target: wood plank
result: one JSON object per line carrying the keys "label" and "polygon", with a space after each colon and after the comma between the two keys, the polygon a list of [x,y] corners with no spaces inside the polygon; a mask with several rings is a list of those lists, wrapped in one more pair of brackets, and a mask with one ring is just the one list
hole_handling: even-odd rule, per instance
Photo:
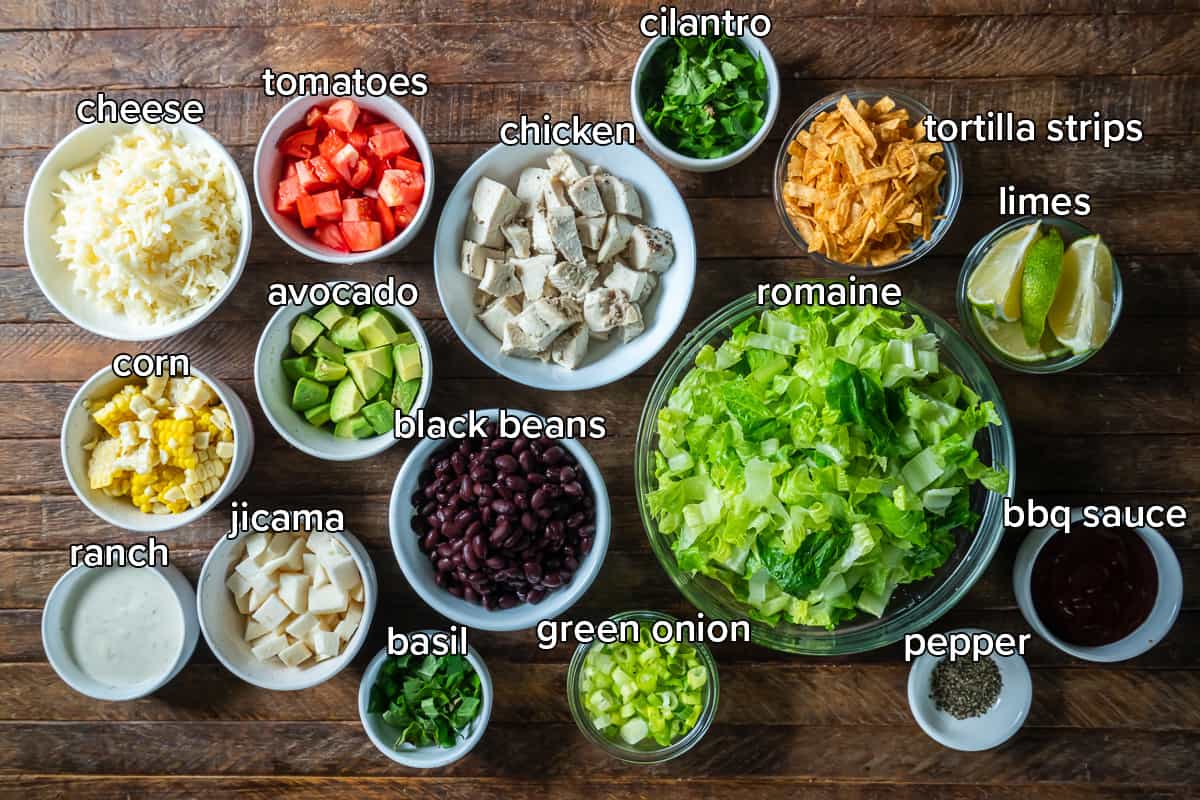
{"label": "wood plank", "polygon": [[[621,80],[628,76],[645,42],[633,23],[600,21],[585,26],[539,19],[516,25],[479,20],[432,25],[388,22],[370,25],[276,26],[235,31],[208,28],[14,32],[0,33],[0,89],[41,89],[89,87],[257,85],[263,64],[277,71],[336,71],[345,67],[341,54],[353,51],[363,69],[422,69],[443,83],[521,81],[528,77],[533,62],[544,80]],[[778,27],[770,37],[771,49],[785,70],[819,76],[893,78],[937,75],[947,78],[989,77],[1010,72],[1016,63],[1024,74],[1041,76],[1186,73],[1194,66],[1194,53],[1200,45],[1200,23],[1191,15],[1127,15],[1105,17],[1101,26],[1088,16],[948,17],[920,18],[810,18],[802,25]],[[487,41],[486,57],[480,58],[479,40]],[[564,49],[556,43],[568,39],[576,45]]]}

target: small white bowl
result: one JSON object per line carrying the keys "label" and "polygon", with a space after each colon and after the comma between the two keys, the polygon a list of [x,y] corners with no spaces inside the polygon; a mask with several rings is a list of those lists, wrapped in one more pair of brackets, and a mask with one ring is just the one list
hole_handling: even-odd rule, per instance
{"label": "small white bowl", "polygon": [[60,441],[60,448],[64,469],[72,489],[87,508],[107,523],[131,531],[142,533],[156,533],[175,529],[193,522],[224,501],[232,494],[248,472],[253,457],[255,437],[251,418],[242,400],[227,384],[206,374],[193,366],[190,375],[200,378],[212,388],[228,411],[233,425],[235,452],[220,488],[196,508],[173,514],[146,514],[137,509],[127,497],[112,497],[90,488],[87,473],[89,454],[83,446],[103,431],[85,407],[83,402],[109,396],[122,386],[140,380],[136,378],[118,378],[110,367],[103,368],[82,385],[72,400],[65,414]]}
{"label": "small white bowl", "polygon": [[99,307],[74,290],[72,274],[58,256],[58,249],[52,238],[59,206],[53,195],[64,188],[59,176],[62,171],[76,168],[96,159],[115,137],[130,132],[136,126],[116,123],[98,123],[79,127],[61,140],[40,165],[31,183],[25,205],[23,233],[26,256],[32,275],[48,301],[71,322],[99,336],[121,341],[150,341],[174,336],[192,328],[208,316],[230,295],[244,271],[252,237],[252,218],[249,194],[239,168],[225,148],[203,128],[186,123],[158,127],[177,129],[189,143],[204,147],[219,158],[234,177],[237,207],[242,219],[242,230],[236,262],[231,266],[228,283],[209,303],[168,324],[149,328]]}
{"label": "small white bowl", "polygon": [[401,732],[384,722],[380,714],[369,714],[367,710],[369,702],[371,689],[388,654],[386,646],[372,660],[365,670],[359,689],[358,698],[359,717],[368,736],[377,749],[393,761],[412,768],[429,769],[447,766],[465,757],[481,740],[490,720],[494,694],[492,679],[483,661],[473,647],[468,647],[467,659],[480,678],[482,702],[477,716],[467,727],[465,735],[461,732],[455,745],[446,749],[437,745],[420,748],[409,745],[399,751],[391,746]]}
{"label": "small white bowl", "polygon": [[[255,353],[255,389],[260,405],[273,428],[292,446],[309,455],[328,461],[353,461],[374,456],[394,446],[398,440],[391,432],[363,439],[347,439],[334,436],[331,430],[313,426],[291,407],[292,386],[282,371],[281,361],[289,346],[291,326],[298,314],[315,312],[316,306],[303,307],[285,306],[280,308],[266,324]],[[396,317],[416,338],[422,361],[422,382],[411,413],[427,405],[432,383],[432,352],[426,335],[418,318],[406,307],[395,303],[384,308]]]}
{"label": "small white bowl", "polygon": [[[1002,687],[998,699],[988,711],[980,716],[960,720],[939,709],[931,696],[931,681],[933,670],[942,659],[924,653],[914,661],[910,670],[907,690],[910,707],[919,726],[934,740],[951,749],[973,752],[994,748],[1010,739],[1024,724],[1031,706],[1032,696],[1032,683],[1029,670],[1022,656],[991,656],[1001,673]],[[979,629],[963,629],[955,633],[985,633]]]}
{"label": "small white bowl", "polygon": [[360,108],[378,115],[400,127],[418,152],[423,168],[425,192],[415,217],[405,230],[380,247],[370,251],[345,253],[322,244],[295,220],[275,210],[276,187],[283,173],[284,156],[277,146],[282,139],[303,122],[308,111],[315,105],[324,105],[341,98],[334,95],[297,96],[281,108],[269,122],[258,142],[253,167],[253,179],[259,207],[270,226],[281,239],[299,253],[321,262],[348,265],[383,259],[401,251],[416,237],[429,214],[434,200],[435,168],[431,150],[423,131],[412,115],[398,102],[389,96],[352,98]]}
{"label": "small white bowl", "polygon": [[766,72],[767,80],[767,106],[762,126],[741,148],[725,156],[710,159],[690,157],[674,151],[657,137],[645,120],[645,112],[640,95],[640,87],[645,69],[657,49],[670,41],[673,37],[660,36],[650,41],[643,50],[635,65],[630,91],[631,109],[636,130],[642,141],[654,154],[676,168],[687,171],[704,173],[724,170],[745,160],[764,142],[777,117],[781,102],[780,79],[777,66],[769,49],[760,38],[748,34],[738,38],[752,54],[761,57]]}
{"label": "small white bowl", "polygon": [[205,560],[197,586],[199,625],[210,648],[224,666],[243,681],[268,690],[283,691],[303,690],[326,682],[348,666],[366,641],[378,598],[377,577],[367,551],[353,535],[345,532],[328,533],[346,547],[356,563],[364,586],[363,616],[358,628],[339,655],[321,662],[289,667],[275,658],[263,663],[254,656],[244,634],[246,617],[238,610],[231,592],[225,584],[230,573],[244,555],[244,541],[221,536]]}
{"label": "small white bowl", "polygon": [[[453,595],[435,583],[435,571],[427,556],[419,548],[419,537],[411,527],[413,509],[411,499],[431,454],[450,440],[427,438],[414,447],[398,474],[392,490],[389,507],[389,529],[393,549],[403,574],[419,596],[437,612],[449,619],[470,628],[494,631],[514,631],[532,628],[541,621],[561,616],[585,593],[597,576],[604,560],[611,532],[611,507],[602,474],[587,450],[576,439],[560,439],[561,443],[576,459],[586,475],[593,494],[596,531],[591,551],[583,558],[569,583],[551,592],[538,604],[523,603],[509,609],[488,610]],[[476,412],[479,416],[495,420],[498,416],[498,408]],[[505,409],[507,414],[517,417],[538,416],[525,411]]]}
{"label": "small white bowl", "polygon": [[157,573],[168,585],[177,601],[183,629],[180,648],[167,672],[160,676],[132,686],[117,688],[98,681],[83,672],[72,657],[67,640],[67,631],[74,593],[94,568],[77,566],[63,574],[50,591],[42,614],[41,631],[44,650],[51,665],[61,679],[77,692],[96,699],[108,701],[126,701],[148,696],[173,679],[184,667],[193,653],[199,634],[195,593],[184,575],[173,566],[143,568]]}
{"label": "small white bowl", "polygon": [[515,190],[521,170],[544,163],[556,146],[496,146],[487,151],[468,168],[446,200],[437,230],[434,255],[435,278],[441,303],[452,327],[469,350],[486,365],[504,377],[541,390],[578,391],[602,386],[623,378],[651,359],[670,340],[683,318],[694,287],[696,267],[696,245],[691,221],[686,205],[672,181],[652,159],[634,146],[576,146],[565,148],[589,165],[595,164],[635,185],[646,213],[642,222],[671,232],[676,253],[675,262],[659,277],[659,285],[643,306],[645,332],[626,344],[617,335],[604,342],[592,339],[582,365],[574,370],[535,359],[517,358],[500,353],[500,343],[476,317],[474,302],[477,282],[460,271],[461,246],[476,184],[485,175]]}
{"label": "small white bowl", "polygon": [[[1183,596],[1182,575],[1179,561],[1170,544],[1159,531],[1148,527],[1135,529],[1149,547],[1155,563],[1158,577],[1158,588],[1155,603],[1145,621],[1128,636],[1107,645],[1092,647],[1069,644],[1053,635],[1039,618],[1032,598],[1031,579],[1034,564],[1042,548],[1059,530],[1051,525],[1029,532],[1018,551],[1013,572],[1013,587],[1021,613],[1036,633],[1048,642],[1069,655],[1088,661],[1110,663],[1134,658],[1151,649],[1166,636],[1174,624],[1181,609]],[[1077,524],[1083,519],[1082,509],[1075,508],[1070,516],[1077,532],[1063,535],[1087,535],[1086,530]]]}

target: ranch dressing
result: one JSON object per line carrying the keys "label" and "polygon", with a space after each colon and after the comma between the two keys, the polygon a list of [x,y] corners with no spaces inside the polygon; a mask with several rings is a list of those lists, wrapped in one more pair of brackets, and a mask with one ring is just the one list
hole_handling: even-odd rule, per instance
{"label": "ranch dressing", "polygon": [[182,611],[178,600],[163,576],[153,569],[130,567],[95,568],[81,582],[73,596],[73,606],[67,617],[66,640],[72,657],[80,669],[93,680],[115,687],[126,687],[164,676],[171,668],[182,647],[184,630]]}

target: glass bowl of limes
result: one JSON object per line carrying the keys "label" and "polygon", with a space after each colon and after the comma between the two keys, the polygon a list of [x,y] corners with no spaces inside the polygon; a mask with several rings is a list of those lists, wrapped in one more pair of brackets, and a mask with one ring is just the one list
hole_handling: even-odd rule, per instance
{"label": "glass bowl of limes", "polygon": [[1122,309],[1123,293],[1118,265],[1101,236],[1066,218],[1026,216],[1007,221],[979,241],[968,254],[958,281],[957,308],[965,331],[975,346],[994,362],[1020,372],[1042,374],[1061,372],[1082,364],[1098,352],[1114,332]]}

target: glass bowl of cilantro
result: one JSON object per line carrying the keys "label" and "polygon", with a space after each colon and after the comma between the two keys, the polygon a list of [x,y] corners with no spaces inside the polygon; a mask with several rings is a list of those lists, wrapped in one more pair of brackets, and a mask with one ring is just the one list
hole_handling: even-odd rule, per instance
{"label": "glass bowl of cilantro", "polygon": [[676,168],[696,172],[709,172],[728,168],[747,158],[765,139],[776,118],[780,103],[780,80],[775,62],[761,38],[746,36],[657,37],[646,46],[636,64],[631,89],[631,104],[637,133],[652,152]]}
{"label": "glass bowl of cilantro", "polygon": [[899,307],[760,306],[749,294],[724,307],[691,333],[668,361],[651,389],[637,432],[635,475],[639,508],[652,548],[669,577],[689,601],[710,617],[750,620],[753,641],[779,651],[818,655],[840,655],[880,648],[926,627],[953,607],[985,571],[1003,537],[1003,499],[1015,490],[1014,442],[1002,397],[986,367],[965,339],[937,315],[908,300]]}
{"label": "glass bowl of cilantro", "polygon": [[406,766],[420,768],[438,768],[454,763],[468,754],[481,739],[489,722],[493,699],[492,681],[485,665],[474,648],[469,648],[467,655],[391,655],[384,647],[369,664],[360,683],[358,702],[360,720],[375,747],[393,760]]}

